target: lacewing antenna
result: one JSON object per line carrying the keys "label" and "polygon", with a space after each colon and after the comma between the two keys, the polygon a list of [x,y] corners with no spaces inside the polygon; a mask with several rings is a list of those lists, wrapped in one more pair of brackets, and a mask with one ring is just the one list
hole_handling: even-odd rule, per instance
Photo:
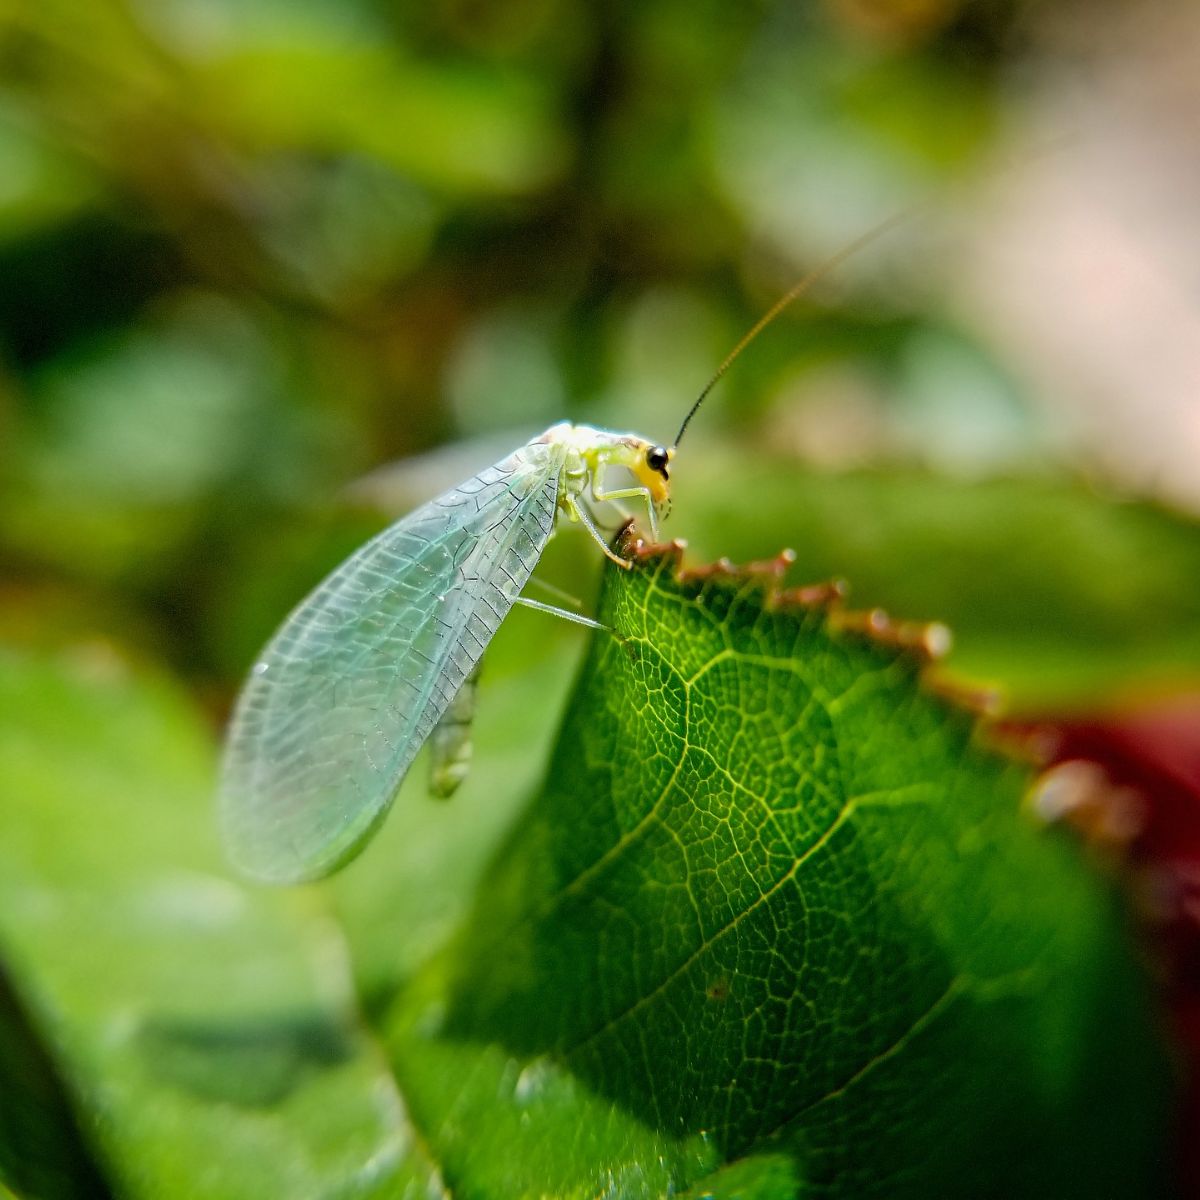
{"label": "lacewing antenna", "polygon": [[[843,262],[930,206],[935,197],[928,197],[894,213],[848,243],[804,276],[771,307],[737,343],[702,390],[685,417],[673,443],[672,451],[677,447],[692,419],[712,390],[747,346],[792,303]],[[1002,167],[1001,173],[1038,161],[1072,146],[1078,141],[1078,133],[1068,131],[1053,138],[1027,152],[1020,154]]]}
{"label": "lacewing antenna", "polygon": [[695,400],[684,419],[673,443],[673,449],[677,447],[694,416],[710,393],[747,346],[792,303],[842,263],[916,214],[924,205],[917,205],[894,213],[844,246],[805,275],[773,304],[771,308],[745,333],[721,364]]}

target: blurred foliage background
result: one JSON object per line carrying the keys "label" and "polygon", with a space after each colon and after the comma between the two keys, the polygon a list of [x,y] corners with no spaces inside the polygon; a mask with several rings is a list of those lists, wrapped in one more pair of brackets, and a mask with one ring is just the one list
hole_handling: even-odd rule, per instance
{"label": "blurred foliage background", "polygon": [[[475,775],[433,821],[416,774],[374,847],[326,891],[348,943],[344,960],[321,949],[329,931],[295,897],[235,892],[224,877],[211,806],[213,750],[239,678],[272,628],[313,583],[385,520],[496,459],[564,417],[670,439],[692,399],[745,329],[798,277],[880,220],[917,203],[914,218],[842,266],[763,334],[722,382],[679,451],[669,535],[689,538],[696,556],[760,557],[794,545],[797,579],[846,576],[854,602],[952,625],[960,674],[1006,687],[1021,712],[1077,712],[1200,680],[1200,292],[1200,169],[1194,147],[1200,92],[1200,9],[1174,0],[755,0],[740,5],[701,0],[0,0],[0,942],[0,1078],[15,1079],[31,1124],[69,1133],[51,1067],[70,1079],[85,1137],[141,1179],[143,1133],[171,1172],[209,1165],[231,1109],[147,1086],[138,1029],[183,1012],[279,1013],[349,972],[372,1013],[464,918],[485,863],[539,781],[583,635],[565,623],[518,611],[504,626],[485,666]],[[583,538],[553,541],[542,573],[590,603],[599,557]],[[318,1090],[314,1129],[343,1112],[356,1165],[359,1112]],[[52,1138],[44,1159],[60,1172],[70,1155]],[[249,1141],[245,1161],[280,1177]]]}
{"label": "blurred foliage background", "polygon": [[[758,504],[760,463],[800,474],[899,464],[956,475],[1054,473],[1191,507],[1200,503],[1195,277],[1200,185],[1185,140],[1196,84],[1197,17],[1186,5],[947,0],[590,4],[577,0],[301,0],[5,0],[0,30],[0,632],[27,643],[90,639],[169,665],[221,713],[252,652],[298,596],[381,519],[345,504],[345,485],[383,463],[464,443],[387,480],[387,503],[397,512],[563,416],[669,438],[690,400],[738,336],[799,274],[880,219],[916,201],[933,201],[904,228],[850,262],[763,336],[722,384],[679,458],[677,512],[669,529],[708,553],[761,553],[810,531],[780,486]],[[878,531],[841,563],[836,524],[811,569],[853,575],[889,538]],[[859,534],[895,502],[856,494]],[[915,616],[972,617],[900,591]],[[591,558],[565,549],[570,579]]]}

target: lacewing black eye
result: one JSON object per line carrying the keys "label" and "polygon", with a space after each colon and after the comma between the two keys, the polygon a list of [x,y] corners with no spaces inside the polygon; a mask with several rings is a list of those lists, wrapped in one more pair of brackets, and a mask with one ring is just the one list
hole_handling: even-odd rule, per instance
{"label": "lacewing black eye", "polygon": [[646,462],[650,468],[666,476],[666,468],[669,461],[669,455],[667,449],[661,446],[654,446],[647,451]]}

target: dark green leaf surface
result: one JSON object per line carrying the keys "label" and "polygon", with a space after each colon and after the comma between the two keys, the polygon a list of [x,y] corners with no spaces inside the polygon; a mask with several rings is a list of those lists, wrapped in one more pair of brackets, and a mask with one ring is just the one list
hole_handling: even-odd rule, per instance
{"label": "dark green leaf surface", "polygon": [[103,1200],[109,1194],[81,1142],[71,1107],[54,1066],[44,1052],[0,965],[0,1199],[11,1195],[5,1183],[38,1200]]}

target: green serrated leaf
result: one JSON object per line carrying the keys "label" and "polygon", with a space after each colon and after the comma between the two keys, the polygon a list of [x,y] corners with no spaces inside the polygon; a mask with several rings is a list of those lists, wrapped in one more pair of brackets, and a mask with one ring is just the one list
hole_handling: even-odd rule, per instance
{"label": "green serrated leaf", "polygon": [[[1145,996],[1111,892],[1064,839],[1036,827],[1020,810],[1027,772],[975,745],[972,719],[926,692],[919,653],[858,631],[824,603],[779,603],[768,579],[713,573],[680,580],[669,557],[609,575],[600,614],[619,637],[598,636],[576,692],[542,793],[501,850],[460,943],[435,968],[441,983],[416,1007],[411,994],[393,1015],[392,1045],[437,1153],[465,1195],[537,1196],[546,1180],[502,1174],[536,1146],[562,1137],[562,1111],[593,1119],[599,1101],[656,1134],[672,1188],[691,1186],[707,1146],[720,1164],[755,1156],[696,1195],[1141,1195],[1155,1192],[1164,1076]],[[488,1114],[513,1104],[519,1078],[542,1061],[588,1096],[514,1123],[507,1148],[477,1163],[463,1143],[487,1135]],[[589,1144],[585,1155],[568,1136],[550,1191],[563,1195],[594,1195],[606,1177],[625,1180],[615,1195],[663,1195],[662,1182],[633,1187],[626,1148]],[[455,1071],[420,1066],[454,1052],[465,1056]],[[495,1045],[512,1057],[506,1082]]]}

